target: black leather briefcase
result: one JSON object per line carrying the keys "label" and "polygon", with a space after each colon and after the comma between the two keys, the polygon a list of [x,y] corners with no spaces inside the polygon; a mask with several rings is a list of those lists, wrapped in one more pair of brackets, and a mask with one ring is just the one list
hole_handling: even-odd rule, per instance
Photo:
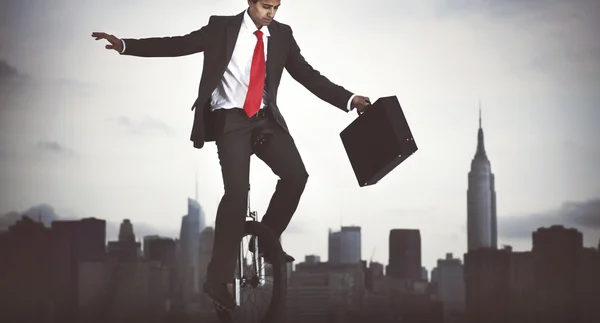
{"label": "black leather briefcase", "polygon": [[401,107],[396,96],[381,97],[339,134],[344,146],[358,182],[361,187],[375,184],[401,163],[418,150],[414,139]]}

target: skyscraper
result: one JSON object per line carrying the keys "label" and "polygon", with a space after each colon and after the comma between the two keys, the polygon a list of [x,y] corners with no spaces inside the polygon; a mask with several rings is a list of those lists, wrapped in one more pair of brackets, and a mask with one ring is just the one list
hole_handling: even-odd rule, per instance
{"label": "skyscraper", "polygon": [[182,217],[179,246],[179,265],[185,286],[193,288],[193,292],[199,292],[199,279],[199,262],[198,264],[200,249],[200,232],[204,229],[203,212],[199,203],[195,199],[188,198],[188,214]]}
{"label": "skyscraper", "polygon": [[361,262],[361,228],[356,226],[348,226],[346,227],[342,227],[340,231],[336,232],[329,231],[329,245],[328,262],[339,264],[356,264]]}
{"label": "skyscraper", "polygon": [[110,257],[118,259],[121,261],[134,261],[138,260],[141,255],[141,243],[136,241],[133,225],[129,219],[124,219],[121,224],[118,237],[118,241],[108,241],[108,252]]}
{"label": "skyscraper", "polygon": [[394,229],[390,231],[389,242],[389,265],[387,266],[386,275],[396,278],[417,281],[421,280],[422,275],[421,252],[421,244],[420,231],[416,229]]}
{"label": "skyscraper", "polygon": [[118,237],[118,241],[125,242],[134,242],[136,241],[132,223],[129,219],[124,219],[121,224]]}
{"label": "skyscraper", "polygon": [[453,320],[453,316],[462,314],[465,309],[465,281],[463,264],[459,258],[453,258],[452,253],[447,253],[445,259],[437,259],[437,267],[432,270],[431,281],[437,284],[437,293],[438,299],[444,303],[444,322],[457,322]]}
{"label": "skyscraper", "polygon": [[481,106],[479,112],[479,126],[477,142],[477,149],[474,157],[471,163],[471,169],[468,175],[467,206],[467,227],[468,233],[467,238],[468,250],[475,250],[481,248],[490,248],[497,249],[497,229],[496,206],[495,179],[491,169],[491,165],[486,153],[484,145],[484,136],[481,121]]}

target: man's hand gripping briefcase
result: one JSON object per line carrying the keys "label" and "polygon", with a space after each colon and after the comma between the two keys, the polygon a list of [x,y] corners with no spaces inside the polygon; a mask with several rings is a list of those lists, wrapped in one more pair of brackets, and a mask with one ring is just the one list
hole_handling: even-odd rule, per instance
{"label": "man's hand gripping briefcase", "polygon": [[360,187],[375,184],[401,163],[418,150],[399,102],[396,96],[380,98],[346,128],[341,132],[340,136]]}

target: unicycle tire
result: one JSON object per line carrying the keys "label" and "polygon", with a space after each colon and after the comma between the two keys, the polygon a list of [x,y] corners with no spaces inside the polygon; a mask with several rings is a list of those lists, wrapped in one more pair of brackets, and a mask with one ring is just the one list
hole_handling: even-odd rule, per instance
{"label": "unicycle tire", "polygon": [[[261,223],[256,221],[246,221],[244,237],[249,236],[256,236],[260,242],[261,252],[270,254],[273,279],[272,283],[273,287],[269,304],[263,317],[257,320],[256,323],[279,323],[284,321],[287,289],[287,265],[285,259],[283,250],[279,241],[275,235],[268,227]],[[223,311],[217,310],[217,316],[220,323],[242,323],[235,315],[237,308],[231,311]]]}

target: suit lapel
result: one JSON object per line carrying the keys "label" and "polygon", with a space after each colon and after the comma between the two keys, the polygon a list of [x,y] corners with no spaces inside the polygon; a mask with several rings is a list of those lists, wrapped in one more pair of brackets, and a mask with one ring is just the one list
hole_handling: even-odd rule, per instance
{"label": "suit lapel", "polygon": [[278,49],[279,42],[278,35],[275,24],[271,23],[268,27],[270,36],[269,36],[267,48],[267,59],[266,63],[267,79],[267,90],[270,94],[272,84],[271,79],[268,75],[273,75],[273,69],[275,65],[278,60],[277,54],[281,53]]}
{"label": "suit lapel", "polygon": [[231,59],[239,33],[243,19],[243,15],[247,12],[245,11],[231,18],[231,22],[227,24],[226,29],[225,53],[225,64],[228,64]]}

